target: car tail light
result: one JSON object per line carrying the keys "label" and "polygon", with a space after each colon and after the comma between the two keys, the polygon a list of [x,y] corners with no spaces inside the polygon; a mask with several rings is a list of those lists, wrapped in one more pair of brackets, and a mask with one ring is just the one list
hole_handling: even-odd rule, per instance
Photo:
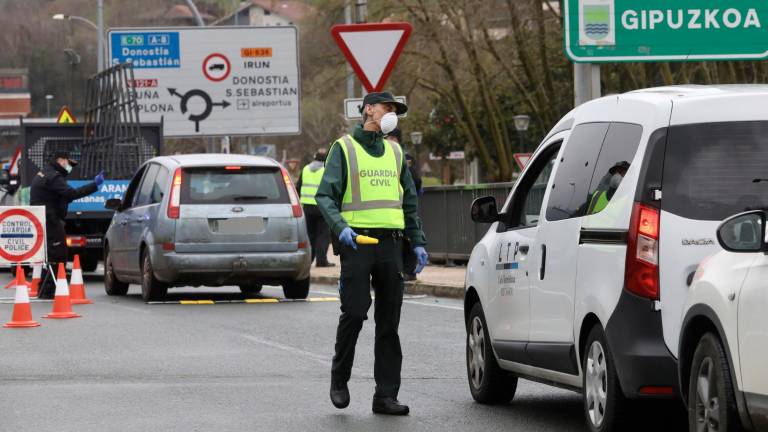
{"label": "car tail light", "polygon": [[644,386],[639,389],[639,393],[645,395],[673,395],[674,391],[673,387],[669,386]]}
{"label": "car tail light", "polygon": [[299,242],[298,245],[298,249],[307,249],[309,246],[309,242]]}
{"label": "car tail light", "polygon": [[67,235],[66,240],[67,247],[78,247],[82,248],[86,247],[87,242],[87,238],[83,236],[68,236]]}
{"label": "car tail light", "polygon": [[231,170],[229,171],[237,170],[241,170],[241,167],[239,166],[225,166],[225,170]]}
{"label": "car tail light", "polygon": [[283,179],[287,188],[293,213],[293,217],[298,218],[303,215],[302,208],[298,198],[298,195],[289,175],[286,169],[281,166],[281,171]]}
{"label": "car tail light", "polygon": [[628,236],[628,245],[626,258],[625,281],[625,288],[630,292],[639,296],[655,300],[659,299],[658,247],[660,214],[658,209],[645,206],[636,202],[633,207]]}
{"label": "car tail light", "polygon": [[164,242],[162,245],[164,251],[171,251],[169,252],[175,251],[175,243],[169,242]]}
{"label": "car tail light", "polygon": [[180,216],[180,192],[182,181],[182,168],[177,168],[174,174],[171,189],[168,206],[167,213],[168,218],[174,219],[178,219]]}

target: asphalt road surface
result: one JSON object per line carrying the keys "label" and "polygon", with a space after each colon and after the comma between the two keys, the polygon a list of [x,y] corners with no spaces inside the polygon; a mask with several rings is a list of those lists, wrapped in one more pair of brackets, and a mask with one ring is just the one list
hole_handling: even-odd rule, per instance
{"label": "asphalt road surface", "polygon": [[[280,288],[265,287],[261,302],[243,303],[237,288],[171,290],[168,299],[176,304],[144,304],[135,285],[127,297],[106,297],[100,277],[86,275],[88,294],[95,304],[74,307],[83,318],[64,320],[42,320],[52,304],[33,302],[33,315],[43,326],[32,329],[0,329],[0,431],[362,431],[585,431],[580,394],[522,380],[513,403],[503,406],[483,406],[473,402],[467,386],[464,358],[464,334],[461,301],[426,297],[405,299],[400,330],[404,359],[400,400],[411,405],[411,416],[398,418],[371,414],[373,388],[373,311],[359,339],[354,372],[350,386],[352,401],[346,410],[336,410],[328,400],[330,366],[338,314],[335,286],[313,286],[310,295],[316,302],[273,302],[283,298]],[[681,410],[655,404],[641,406],[632,430],[686,431],[685,417]],[[10,320],[12,304],[0,304],[0,322]],[[0,295],[5,301],[13,296],[13,290],[1,290]]]}

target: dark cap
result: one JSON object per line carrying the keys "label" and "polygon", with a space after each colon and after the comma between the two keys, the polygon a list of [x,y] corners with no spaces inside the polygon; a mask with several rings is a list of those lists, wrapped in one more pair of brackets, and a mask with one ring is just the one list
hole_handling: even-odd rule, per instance
{"label": "dark cap", "polygon": [[56,160],[60,158],[66,159],[69,161],[70,165],[74,166],[78,164],[78,162],[70,158],[70,154],[69,151],[65,150],[56,150],[53,155],[53,159]]}
{"label": "dark cap", "polygon": [[365,105],[371,105],[379,103],[389,103],[395,105],[395,112],[398,116],[406,113],[408,109],[407,105],[404,104],[395,100],[391,93],[387,92],[374,92],[366,95],[363,100],[363,104],[361,107],[361,113]]}
{"label": "dark cap", "polygon": [[609,173],[612,174],[616,174],[618,170],[622,170],[626,172],[629,168],[630,167],[630,163],[626,161],[620,161],[615,164],[609,169]]}

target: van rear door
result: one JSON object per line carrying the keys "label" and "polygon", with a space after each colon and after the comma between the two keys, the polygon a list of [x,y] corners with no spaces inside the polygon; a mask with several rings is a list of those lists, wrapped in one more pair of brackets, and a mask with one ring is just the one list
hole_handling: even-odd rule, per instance
{"label": "van rear door", "polygon": [[727,217],[745,210],[768,207],[768,121],[732,121],[722,122],[676,125],[669,128],[663,169],[660,227],[659,273],[661,310],[665,342],[672,353],[677,355],[682,309],[696,268],[704,258],[720,250],[716,237],[716,230],[721,221]]}
{"label": "van rear door", "polygon": [[279,167],[241,166],[209,166],[186,168],[182,170],[179,218],[176,225],[176,253],[235,253],[296,251],[298,247],[298,219],[294,218],[287,189]]}

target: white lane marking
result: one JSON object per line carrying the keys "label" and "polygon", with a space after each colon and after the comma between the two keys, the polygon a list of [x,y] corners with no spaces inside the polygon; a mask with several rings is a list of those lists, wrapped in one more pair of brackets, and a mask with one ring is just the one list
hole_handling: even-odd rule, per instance
{"label": "white lane marking", "polygon": [[139,312],[147,314],[151,313],[149,309],[144,309],[128,306],[118,303],[110,303],[112,302],[102,303],[101,302],[98,304],[106,304],[112,306],[118,307],[124,309],[135,312]]}
{"label": "white lane marking", "polygon": [[325,356],[307,351],[294,347],[247,334],[239,334],[244,338],[253,342],[302,356],[316,361],[326,366],[331,363],[331,356]]}
{"label": "white lane marking", "polygon": [[[424,303],[416,301],[408,300],[404,300],[403,303],[430,307],[434,307],[446,309],[464,311],[463,307],[457,306],[446,305],[430,303]],[[310,290],[312,292],[320,294],[338,296],[338,292],[327,291],[323,290]]]}

